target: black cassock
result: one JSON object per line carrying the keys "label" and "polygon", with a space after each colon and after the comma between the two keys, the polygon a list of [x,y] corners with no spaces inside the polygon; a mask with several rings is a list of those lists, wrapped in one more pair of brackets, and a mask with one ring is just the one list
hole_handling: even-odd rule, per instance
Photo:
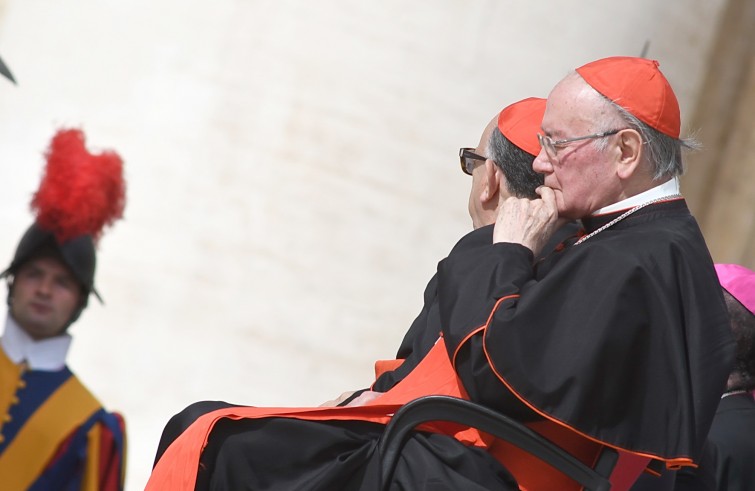
{"label": "black cassock", "polygon": [[733,394],[723,398],[720,403],[709,434],[709,440],[715,460],[715,472],[718,490],[741,491],[755,489],[755,403],[752,393]]}
{"label": "black cassock", "polygon": [[[666,461],[696,459],[701,450],[734,359],[734,345],[720,286],[705,242],[683,199],[649,205],[583,242],[547,258],[533,273],[530,251],[514,244],[494,244],[484,257],[450,257],[438,267],[440,315],[447,346],[467,390],[478,401],[494,406],[498,397],[484,375],[488,371],[543,416],[556,420],[593,439],[627,450],[649,454]],[[617,217],[618,213],[583,220],[586,231],[595,230]],[[488,325],[474,337],[463,342],[480,324]]]}
{"label": "black cassock", "polygon": [[[580,244],[560,248],[534,265],[531,251],[520,245],[480,243],[484,228],[472,233],[468,248],[463,241],[438,265],[437,297],[430,300],[448,349],[448,354],[471,399],[520,418],[548,418],[592,439],[623,449],[648,455],[671,464],[687,463],[697,458],[725,384],[733,356],[733,344],[719,284],[705,242],[683,199],[649,205]],[[364,422],[319,422],[273,418],[259,420],[223,421],[213,430],[202,460],[197,489],[306,489],[373,489],[376,462],[375,447],[383,426]],[[398,465],[393,489],[517,489],[503,467],[482,450],[466,448],[448,436],[416,433]],[[410,335],[404,347],[410,358],[420,356],[431,336],[429,324]],[[586,232],[594,231],[616,217],[619,213],[585,219]],[[382,380],[374,388],[388,389],[394,381]]]}

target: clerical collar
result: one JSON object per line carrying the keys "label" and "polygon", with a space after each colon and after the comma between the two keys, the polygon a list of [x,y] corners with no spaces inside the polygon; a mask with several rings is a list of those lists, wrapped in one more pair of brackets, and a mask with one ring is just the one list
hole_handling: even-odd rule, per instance
{"label": "clerical collar", "polygon": [[730,396],[747,394],[751,391],[743,390],[734,390],[725,392],[721,395],[721,399],[723,399]]}
{"label": "clerical collar", "polygon": [[667,196],[676,195],[680,194],[680,187],[678,178],[675,177],[660,185],[652,188],[646,191],[626,199],[599,209],[590,215],[595,216],[602,215],[630,209],[638,205]]}
{"label": "clerical collar", "polygon": [[0,344],[8,357],[16,364],[26,362],[31,370],[54,371],[61,370],[65,365],[67,355],[73,337],[66,333],[50,338],[37,341],[27,334],[8,313],[6,320],[4,333],[0,339]]}

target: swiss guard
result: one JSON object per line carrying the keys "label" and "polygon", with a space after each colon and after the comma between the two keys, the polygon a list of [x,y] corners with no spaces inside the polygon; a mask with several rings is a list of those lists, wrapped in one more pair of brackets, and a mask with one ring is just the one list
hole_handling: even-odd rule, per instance
{"label": "swiss guard", "polygon": [[[10,265],[0,276],[6,278],[8,289],[8,310],[0,343],[0,486],[4,491],[45,490],[114,491],[123,489],[125,472],[125,424],[120,414],[107,411],[65,363],[72,338],[68,331],[86,307],[91,293],[101,300],[95,286],[96,246],[104,228],[122,216],[125,204],[125,190],[121,158],[111,150],[94,155],[87,150],[83,131],[65,128],[55,134],[46,153],[46,168],[38,190],[30,203],[36,219],[22,237]],[[3,63],[0,72],[10,79],[10,72]]]}

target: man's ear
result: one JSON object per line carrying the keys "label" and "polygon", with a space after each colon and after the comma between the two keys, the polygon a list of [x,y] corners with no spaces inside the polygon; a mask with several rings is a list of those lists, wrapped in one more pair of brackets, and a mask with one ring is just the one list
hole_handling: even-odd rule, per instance
{"label": "man's ear", "polygon": [[500,169],[493,160],[487,159],[484,164],[484,184],[480,198],[483,203],[495,200],[499,192],[500,187],[499,176]]}
{"label": "man's ear", "polygon": [[644,148],[641,134],[633,129],[626,129],[618,133],[616,146],[619,159],[617,163],[617,174],[620,179],[625,180],[630,178],[635,173],[642,162]]}

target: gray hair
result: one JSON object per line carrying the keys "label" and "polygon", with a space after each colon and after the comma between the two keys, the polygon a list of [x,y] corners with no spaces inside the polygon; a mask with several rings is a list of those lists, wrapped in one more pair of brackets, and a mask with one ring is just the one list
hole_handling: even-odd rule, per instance
{"label": "gray hair", "polygon": [[[699,142],[693,138],[678,139],[669,136],[653,128],[640,120],[624,108],[599,93],[603,100],[617,112],[620,119],[630,128],[635,130],[641,135],[646,151],[645,159],[652,167],[654,180],[661,180],[682,175],[685,169],[682,157],[682,149],[693,150],[698,150],[702,147]],[[594,144],[601,150],[606,148],[608,144],[606,139],[599,139]],[[608,128],[603,131],[609,131],[617,128]]]}
{"label": "gray hair", "polygon": [[543,184],[544,176],[534,171],[532,166],[535,156],[519,148],[503,135],[496,126],[492,132],[487,144],[487,156],[496,163],[506,177],[507,189],[513,196],[520,198],[528,198],[533,199],[537,197],[535,189]]}

